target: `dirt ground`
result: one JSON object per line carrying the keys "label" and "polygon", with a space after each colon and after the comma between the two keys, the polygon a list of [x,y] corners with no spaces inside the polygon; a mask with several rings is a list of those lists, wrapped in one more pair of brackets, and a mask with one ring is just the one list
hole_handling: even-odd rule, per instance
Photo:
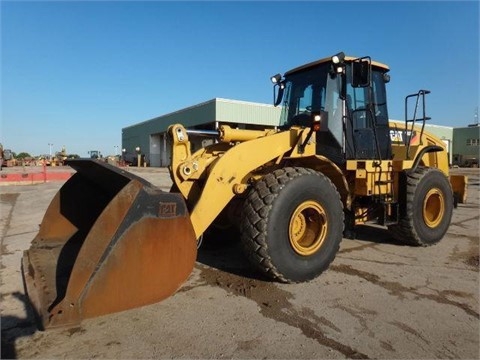
{"label": "dirt ground", "polygon": [[[186,283],[175,295],[162,302],[129,311],[87,320],[77,327],[38,331],[23,288],[20,264],[22,254],[36,234],[46,208],[62,183],[56,182],[34,185],[0,186],[1,215],[0,222],[1,248],[1,320],[2,358],[109,358],[113,359],[148,358],[246,358],[250,359],[283,358],[308,359],[317,358],[383,358],[394,359],[418,358],[479,359],[479,351],[479,169],[453,169],[469,175],[468,202],[455,209],[448,235],[438,244],[427,249],[404,246],[394,241],[384,229],[376,227],[360,227],[355,240],[343,240],[340,251],[328,271],[309,283],[290,285],[266,281],[250,269],[236,242],[226,239],[222,245],[200,248],[195,269]],[[131,169],[166,191],[171,183],[164,169]]]}

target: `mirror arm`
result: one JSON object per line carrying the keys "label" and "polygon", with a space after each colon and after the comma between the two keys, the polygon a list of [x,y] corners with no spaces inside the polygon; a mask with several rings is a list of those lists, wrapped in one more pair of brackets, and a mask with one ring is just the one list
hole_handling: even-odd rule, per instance
{"label": "mirror arm", "polygon": [[[283,94],[285,85],[283,83],[279,83],[274,85],[274,105],[275,107],[279,105],[281,102],[283,98]],[[278,88],[278,94],[276,95],[275,96],[276,92],[275,90],[277,86]]]}

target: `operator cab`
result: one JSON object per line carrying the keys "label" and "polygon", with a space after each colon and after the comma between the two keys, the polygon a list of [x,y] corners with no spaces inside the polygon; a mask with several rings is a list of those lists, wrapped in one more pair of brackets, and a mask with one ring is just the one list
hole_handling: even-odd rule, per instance
{"label": "operator cab", "polygon": [[352,159],[390,159],[392,155],[389,128],[385,84],[389,81],[388,66],[371,61],[369,57],[359,58],[346,57],[342,52],[330,58],[326,58],[294,69],[286,73],[283,80],[279,74],[271,78],[276,86],[275,105],[283,104],[279,129],[288,129],[293,126],[312,127],[315,118],[321,117],[320,129],[316,133],[316,154],[323,155],[340,164]]}

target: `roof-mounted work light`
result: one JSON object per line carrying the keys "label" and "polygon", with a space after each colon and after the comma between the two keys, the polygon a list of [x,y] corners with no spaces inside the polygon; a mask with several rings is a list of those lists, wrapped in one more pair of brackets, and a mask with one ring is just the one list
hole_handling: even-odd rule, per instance
{"label": "roof-mounted work light", "polygon": [[332,63],[331,70],[332,75],[336,74],[340,74],[344,73],[345,67],[344,61],[345,59],[345,55],[342,51],[337,54],[332,56],[331,59]]}
{"label": "roof-mounted work light", "polygon": [[273,76],[270,79],[273,84],[277,84],[280,83],[280,82],[282,78],[281,74],[277,74]]}
{"label": "roof-mounted work light", "polygon": [[345,56],[344,52],[339,52],[339,53],[333,56],[332,55],[331,61],[332,61],[334,65],[335,63],[336,65],[344,62]]}

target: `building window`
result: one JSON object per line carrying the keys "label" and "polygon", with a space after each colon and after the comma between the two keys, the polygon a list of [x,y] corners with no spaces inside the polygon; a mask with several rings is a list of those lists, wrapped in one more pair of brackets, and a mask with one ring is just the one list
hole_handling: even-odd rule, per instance
{"label": "building window", "polygon": [[476,138],[478,139],[467,139],[467,146],[479,146],[480,144],[480,139]]}

